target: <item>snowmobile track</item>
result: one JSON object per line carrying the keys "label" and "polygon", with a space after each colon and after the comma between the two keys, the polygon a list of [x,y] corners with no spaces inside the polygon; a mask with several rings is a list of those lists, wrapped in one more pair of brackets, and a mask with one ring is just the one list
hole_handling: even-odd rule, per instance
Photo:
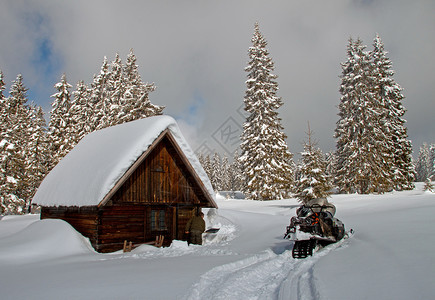
{"label": "snowmobile track", "polygon": [[337,242],[329,245],[316,252],[312,256],[302,260],[297,260],[299,263],[294,273],[290,274],[280,285],[277,298],[269,298],[272,299],[286,300],[313,299],[320,299],[320,295],[316,285],[316,279],[314,275],[314,269],[315,265],[320,258],[335,250],[346,246],[350,242],[349,239],[354,235],[354,231],[351,229],[346,233],[344,238]]}
{"label": "snowmobile track", "polygon": [[316,279],[314,275],[314,264],[323,256],[334,250],[343,246],[351,235],[349,236],[334,244],[329,245],[315,253],[311,257],[301,260],[292,258],[292,251],[288,250],[281,254],[276,254],[271,250],[266,251],[241,260],[220,266],[214,268],[202,275],[197,283],[193,285],[188,293],[184,298],[189,300],[210,299],[216,300],[221,299],[277,299],[284,300],[301,299],[319,299],[319,295],[316,287]]}
{"label": "snowmobile track", "polygon": [[316,242],[313,238],[309,240],[295,241],[294,248],[293,246],[292,254],[293,258],[305,258],[312,255],[314,249],[316,244]]}

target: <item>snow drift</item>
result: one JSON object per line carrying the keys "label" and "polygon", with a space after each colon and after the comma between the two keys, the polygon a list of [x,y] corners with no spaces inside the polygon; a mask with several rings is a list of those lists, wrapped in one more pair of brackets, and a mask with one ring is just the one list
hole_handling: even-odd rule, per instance
{"label": "snow drift", "polygon": [[5,263],[18,263],[34,262],[42,260],[50,260],[57,258],[90,253],[94,251],[88,240],[84,237],[65,221],[53,219],[47,219],[45,220],[39,220],[32,223],[22,230],[10,236],[0,239],[0,262]]}

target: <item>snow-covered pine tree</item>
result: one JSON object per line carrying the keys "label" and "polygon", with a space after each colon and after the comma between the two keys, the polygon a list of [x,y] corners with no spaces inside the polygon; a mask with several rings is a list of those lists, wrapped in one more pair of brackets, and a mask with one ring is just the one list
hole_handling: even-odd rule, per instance
{"label": "snow-covered pine tree", "polygon": [[4,76],[3,72],[2,71],[1,69],[0,72],[0,105],[3,105],[5,96],[4,95],[3,93],[5,89]]}
{"label": "snow-covered pine tree", "polygon": [[212,179],[212,167],[210,155],[204,155],[203,158],[202,165],[206,173],[210,180],[211,183]]}
{"label": "snow-covered pine tree", "polygon": [[[16,191],[17,181],[12,175],[17,164],[14,160],[16,159],[16,155],[20,153],[15,151],[15,146],[7,140],[11,140],[11,132],[9,121],[9,113],[7,107],[8,105],[7,100],[3,93],[5,89],[4,76],[2,71],[0,69],[0,215],[13,213],[17,212],[24,207],[24,201],[21,199],[21,203],[17,203]],[[22,163],[23,161],[20,157],[19,161]]]}
{"label": "snow-covered pine tree", "polygon": [[126,83],[124,80],[123,65],[120,57],[118,53],[116,53],[114,61],[111,64],[111,75],[109,79],[108,86],[110,102],[111,106],[110,107],[110,124],[114,125],[119,123],[121,118],[122,104],[122,100],[125,90]]}
{"label": "snow-covered pine tree", "polygon": [[14,144],[12,144],[5,139],[1,139],[0,142],[0,172],[1,170],[0,179],[0,215],[9,214],[20,214],[25,212],[26,202],[20,195],[25,185],[24,179],[25,167],[25,161],[21,151],[18,151]]}
{"label": "snow-covered pine tree", "polygon": [[0,179],[2,208],[5,213],[23,213],[27,204],[30,200],[32,193],[29,183],[29,179],[32,171],[29,167],[29,162],[27,159],[29,156],[29,147],[31,120],[29,108],[27,105],[27,89],[24,84],[21,73],[12,84],[9,94],[10,96],[6,98],[3,96],[1,108],[1,136],[0,141],[2,145],[1,149],[2,169],[2,178]]}
{"label": "snow-covered pine tree", "polygon": [[72,125],[71,132],[74,139],[74,145],[78,143],[86,134],[90,133],[95,125],[93,122],[94,113],[94,109],[90,100],[89,93],[90,91],[83,81],[79,81],[76,86],[76,90],[72,92],[73,98],[71,102],[71,106],[69,111],[72,121]]}
{"label": "snow-covered pine tree", "polygon": [[242,188],[242,181],[243,177],[241,172],[241,168],[240,164],[238,151],[237,150],[234,154],[233,161],[230,165],[228,172],[229,174],[229,190],[234,191],[240,191]]}
{"label": "snow-covered pine tree", "polygon": [[143,83],[139,74],[137,65],[136,64],[136,58],[132,48],[127,57],[124,69],[124,76],[125,88],[121,103],[122,107],[119,115],[120,123],[122,123],[147,117],[162,114],[164,107],[158,106],[151,103],[149,99],[149,93],[155,90],[155,84]]}
{"label": "snow-covered pine tree", "polygon": [[101,129],[110,126],[110,108],[111,106],[108,88],[109,88],[109,82],[111,75],[109,64],[106,56],[105,55],[99,74],[94,77],[90,92],[89,91],[91,105],[94,109],[94,114],[91,120],[91,131]]}
{"label": "snow-covered pine tree", "polygon": [[[198,160],[201,165],[206,173],[208,172],[205,169],[205,157],[203,153],[196,153]],[[208,174],[207,175],[208,177]]]}
{"label": "snow-covered pine tree", "polygon": [[260,31],[258,23],[256,23],[252,40],[252,45],[248,51],[250,60],[245,70],[248,74],[247,87],[244,100],[244,108],[249,115],[243,125],[243,132],[241,136],[241,153],[239,160],[245,176],[244,180],[243,191],[249,199],[261,200],[280,199],[287,196],[292,189],[293,177],[291,166],[292,156],[285,141],[286,136],[283,132],[283,127],[277,111],[283,104],[281,98],[277,96],[278,84],[276,80],[277,76],[273,74],[274,64],[266,47],[267,43]]}
{"label": "snow-covered pine tree", "polygon": [[67,82],[65,73],[63,74],[60,82],[55,84],[54,87],[58,92],[50,96],[55,99],[52,104],[49,126],[49,131],[50,151],[52,159],[50,169],[56,165],[74,146],[75,139],[73,129],[74,125],[73,120],[70,114],[71,102],[71,93],[69,90],[72,86]]}
{"label": "snow-covered pine tree", "polygon": [[381,125],[385,127],[386,139],[392,143],[393,164],[391,165],[392,171],[394,175],[393,180],[395,190],[409,190],[414,188],[414,184],[415,170],[412,161],[412,145],[410,140],[408,140],[407,129],[403,117],[406,111],[402,103],[404,97],[400,85],[396,83],[393,77],[395,72],[392,69],[392,63],[387,56],[387,53],[384,49],[384,45],[378,33],[374,40],[371,55],[375,69],[374,72],[374,78],[375,82],[373,84],[377,89],[380,104],[385,110],[385,115],[382,116]]}
{"label": "snow-covered pine tree", "polygon": [[434,186],[430,178],[427,178],[425,181],[423,189],[425,191],[434,192],[435,190]]}
{"label": "snow-covered pine tree", "polygon": [[6,116],[7,118],[6,102],[6,98],[3,93],[5,89],[4,76],[3,72],[0,69],[0,131],[1,129],[0,134],[2,134],[6,131],[7,127],[6,123],[7,121]]}
{"label": "snow-covered pine tree", "polygon": [[317,143],[312,138],[313,134],[308,124],[308,130],[307,135],[308,139],[304,144],[304,150],[301,154],[302,158],[298,168],[299,177],[295,183],[295,197],[299,199],[299,202],[306,203],[310,200],[320,198],[326,198],[331,194],[332,184],[330,178],[326,173],[326,163],[322,151],[317,147]]}
{"label": "snow-covered pine tree", "polygon": [[331,178],[335,178],[337,171],[337,158],[334,151],[331,151],[325,154],[326,168],[326,174]]}
{"label": "snow-covered pine tree", "polygon": [[222,171],[221,178],[221,186],[222,190],[227,191],[231,190],[231,185],[230,183],[231,179],[230,177],[231,173],[230,169],[231,167],[228,156],[225,154],[224,153],[221,164],[221,173]]}
{"label": "snow-covered pine tree", "polygon": [[393,186],[393,175],[391,166],[393,166],[392,145],[387,132],[389,128],[385,126],[385,118],[383,118],[387,113],[379,98],[379,94],[374,83],[376,83],[374,74],[375,70],[369,52],[365,51],[366,47],[359,38],[354,42],[351,38],[347,48],[348,60],[342,64],[341,87],[340,86],[341,100],[339,107],[339,118],[335,132],[337,140],[337,157],[338,161],[336,181],[337,185],[342,192],[354,192],[363,193],[384,192],[390,190]]}
{"label": "snow-covered pine tree", "polygon": [[433,161],[431,161],[431,150],[430,152],[431,146],[426,143],[422,143],[424,144],[420,147],[419,152],[416,163],[415,162],[416,177],[416,181],[419,182],[423,182],[428,178],[430,177],[433,169]]}
{"label": "snow-covered pine tree", "polygon": [[429,149],[429,153],[430,153],[429,157],[430,163],[430,169],[429,178],[433,180],[435,180],[435,144],[431,144],[430,148]]}
{"label": "snow-covered pine tree", "polygon": [[211,182],[212,186],[215,191],[222,191],[222,165],[221,158],[219,154],[220,153],[215,152],[213,155],[211,162],[212,167],[211,170]]}
{"label": "snow-covered pine tree", "polygon": [[128,56],[126,65],[123,65],[118,53],[115,55],[115,59],[110,64],[105,56],[99,74],[95,76],[89,88],[85,85],[83,81],[79,81],[75,91],[73,92],[74,98],[71,105],[70,114],[73,121],[71,130],[76,137],[76,143],[87,134],[96,130],[134,120],[154,115],[162,114],[164,107],[152,104],[149,100],[149,93],[155,89],[154,84],[145,84],[141,80],[136,63],[136,58],[132,50]]}
{"label": "snow-covered pine tree", "polygon": [[31,125],[29,128],[29,134],[30,138],[27,145],[28,150],[26,159],[27,161],[28,180],[30,192],[30,199],[32,199],[34,194],[39,186],[42,180],[48,172],[51,160],[49,149],[49,145],[46,124],[42,107],[32,106],[30,107],[31,119]]}

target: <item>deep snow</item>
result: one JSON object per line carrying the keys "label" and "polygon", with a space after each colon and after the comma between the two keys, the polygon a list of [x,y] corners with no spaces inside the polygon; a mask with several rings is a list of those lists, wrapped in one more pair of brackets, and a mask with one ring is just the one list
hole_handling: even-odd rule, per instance
{"label": "deep snow", "polygon": [[383,195],[335,195],[329,200],[337,206],[336,216],[344,222],[347,229],[353,228],[356,232],[352,237],[323,249],[307,259],[296,260],[291,257],[292,242],[282,239],[286,227],[298,204],[295,199],[265,202],[242,200],[227,200],[218,197],[219,210],[210,210],[207,215],[208,226],[222,228],[217,234],[208,236],[204,246],[196,246],[177,241],[170,247],[160,249],[144,245],[128,253],[101,254],[94,252],[87,241],[65,222],[57,220],[39,220],[39,215],[5,216],[0,221],[0,299],[287,299],[434,299],[435,241],[433,232],[435,223],[435,194],[422,191],[420,185],[413,191],[387,193]]}

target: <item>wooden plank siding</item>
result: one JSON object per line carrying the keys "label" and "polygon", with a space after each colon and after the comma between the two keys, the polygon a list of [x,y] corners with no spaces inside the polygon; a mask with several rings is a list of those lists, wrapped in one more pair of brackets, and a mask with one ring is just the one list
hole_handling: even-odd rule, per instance
{"label": "wooden plank siding", "polygon": [[100,252],[110,252],[119,250],[123,248],[124,239],[135,243],[143,243],[145,239],[144,233],[145,211],[145,206],[141,205],[127,205],[119,206],[110,205],[99,208],[98,241],[96,250]]}
{"label": "wooden plank siding", "polygon": [[133,203],[156,204],[165,204],[169,205],[182,204],[193,204],[200,205],[202,201],[198,198],[198,194],[202,194],[201,188],[197,185],[177,154],[176,151],[167,138],[165,137],[162,142],[156,145],[145,161],[136,168],[136,169],[112,197],[112,203]]}

